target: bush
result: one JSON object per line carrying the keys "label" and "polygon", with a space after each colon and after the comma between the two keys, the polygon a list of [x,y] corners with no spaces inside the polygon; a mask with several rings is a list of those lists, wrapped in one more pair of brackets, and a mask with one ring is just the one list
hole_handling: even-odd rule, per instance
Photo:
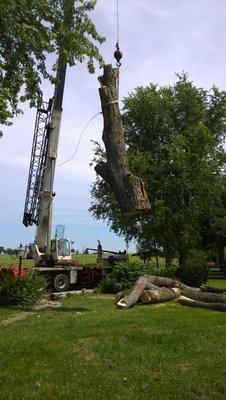
{"label": "bush", "polygon": [[39,275],[36,272],[32,271],[26,275],[21,277],[15,276],[11,276],[6,278],[3,285],[0,288],[0,305],[9,305],[20,306],[24,309],[28,309],[35,305],[41,296],[43,292],[45,286],[45,282],[44,278]]}
{"label": "bush", "polygon": [[104,278],[100,283],[98,288],[100,292],[105,293],[115,293],[123,291],[132,287],[133,285],[139,277],[146,274],[151,275],[156,275],[169,277],[174,278],[176,273],[176,269],[172,267],[173,268],[158,269],[152,264],[132,263],[134,264],[126,263],[122,263],[116,265],[111,273]]}
{"label": "bush", "polygon": [[180,266],[177,270],[176,275],[177,278],[185,284],[190,285],[188,286],[200,287],[201,285],[202,284],[207,282],[208,278],[208,274],[209,270],[207,262],[205,260],[197,259],[190,259],[184,266]]}

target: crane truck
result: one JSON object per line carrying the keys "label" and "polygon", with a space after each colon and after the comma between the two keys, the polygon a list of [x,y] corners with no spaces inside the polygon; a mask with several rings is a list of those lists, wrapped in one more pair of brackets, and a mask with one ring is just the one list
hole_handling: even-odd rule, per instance
{"label": "crane truck", "polygon": [[23,224],[27,227],[33,225],[37,225],[35,241],[28,246],[30,254],[34,260],[36,270],[47,277],[56,291],[66,291],[70,285],[85,285],[94,284],[112,270],[112,265],[98,265],[82,266],[78,265],[72,260],[71,251],[71,243],[70,239],[64,238],[57,238],[51,239],[52,216],[54,192],[53,187],[58,145],[60,130],[62,111],[62,106],[66,73],[66,63],[58,68],[56,81],[54,95],[48,102],[42,102],[37,110],[34,132],[27,188],[23,218]]}

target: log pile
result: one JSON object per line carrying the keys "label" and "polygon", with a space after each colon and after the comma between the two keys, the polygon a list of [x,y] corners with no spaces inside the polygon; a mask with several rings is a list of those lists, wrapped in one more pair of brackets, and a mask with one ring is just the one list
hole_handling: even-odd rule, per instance
{"label": "log pile", "polygon": [[121,293],[116,296],[116,304],[117,308],[122,309],[129,308],[138,302],[142,304],[153,304],[177,299],[180,304],[192,307],[200,307],[220,311],[226,311],[226,289],[219,289],[214,287],[202,285],[200,288],[190,287],[176,280],[169,278],[157,276],[144,275],[138,279],[129,293],[125,294]]}
{"label": "log pile", "polygon": [[118,90],[119,68],[114,68],[110,65],[105,65],[103,76],[98,78],[101,85],[99,92],[101,102],[104,125],[103,133],[102,137],[106,148],[106,162],[100,162],[95,166],[95,170],[110,187],[114,193],[123,215],[127,217],[135,216],[141,212],[146,212],[150,210],[150,206],[143,182],[139,177],[133,175],[129,169],[129,165],[126,151],[122,120],[118,102]]}

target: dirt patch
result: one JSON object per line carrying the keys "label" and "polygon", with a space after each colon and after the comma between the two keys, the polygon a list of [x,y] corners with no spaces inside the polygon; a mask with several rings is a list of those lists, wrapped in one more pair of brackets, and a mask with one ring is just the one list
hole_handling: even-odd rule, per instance
{"label": "dirt patch", "polygon": [[179,364],[179,368],[182,373],[186,373],[191,367],[191,364],[185,361],[186,362],[183,362]]}
{"label": "dirt patch", "polygon": [[83,338],[76,340],[77,341],[73,343],[73,352],[80,358],[83,363],[88,364],[94,361],[96,357],[95,352],[91,349],[91,345],[95,339],[87,337],[89,338]]}
{"label": "dirt patch", "polygon": [[61,306],[61,304],[60,302],[45,300],[47,299],[42,299],[39,303],[30,310],[28,311],[23,311],[18,313],[18,314],[10,316],[10,317],[4,320],[0,321],[0,326],[6,326],[18,321],[24,320],[29,316],[37,314],[37,312],[42,311],[48,308],[56,308]]}

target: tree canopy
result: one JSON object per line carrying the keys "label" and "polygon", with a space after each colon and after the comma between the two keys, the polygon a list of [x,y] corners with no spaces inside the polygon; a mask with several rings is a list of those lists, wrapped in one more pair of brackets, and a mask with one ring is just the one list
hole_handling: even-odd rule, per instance
{"label": "tree canopy", "polygon": [[[130,239],[134,238],[140,248],[148,250],[152,248],[163,248],[168,260],[179,253],[181,265],[185,262],[190,249],[198,247],[201,240],[200,222],[209,216],[214,220],[213,215],[218,204],[219,209],[219,199],[225,187],[224,179],[226,157],[223,146],[224,136],[226,131],[225,116],[226,93],[221,91],[214,87],[210,91],[206,91],[190,82],[186,74],[178,75],[177,81],[173,86],[161,87],[152,84],[146,87],[139,87],[124,100],[124,110],[123,116],[126,140],[130,162],[130,167],[133,173],[141,177],[145,183],[152,207],[150,213],[134,220],[123,220],[114,197],[109,188],[99,177],[92,188],[92,202],[90,210],[96,218],[107,220],[111,228],[116,232]],[[105,157],[99,147],[96,152],[96,158]]]}
{"label": "tree canopy", "polygon": [[95,8],[96,0],[9,0],[0,2],[0,35],[1,39],[0,46],[0,124],[10,124],[12,116],[22,111],[19,107],[20,102],[28,100],[31,106],[36,106],[42,96],[41,83],[44,78],[54,82],[59,52],[61,52],[60,63],[66,62],[71,66],[86,59],[89,72],[94,72],[94,61],[97,60],[100,65],[103,61],[96,44],[104,42],[104,38],[97,33],[95,26],[88,16],[89,12]]}

